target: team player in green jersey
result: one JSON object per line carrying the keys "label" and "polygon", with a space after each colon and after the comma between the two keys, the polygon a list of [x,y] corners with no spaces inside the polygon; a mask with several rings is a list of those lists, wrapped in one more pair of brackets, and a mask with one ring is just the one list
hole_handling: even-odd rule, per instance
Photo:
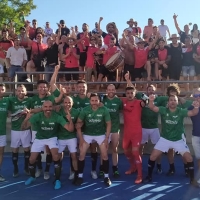
{"label": "team player in green jersey", "polygon": [[31,114],[28,114],[24,121],[22,125],[22,129],[26,129],[32,125],[37,128],[36,139],[35,139],[31,148],[31,155],[29,161],[29,168],[31,176],[25,183],[25,185],[29,185],[33,182],[35,181],[35,164],[38,154],[44,149],[46,145],[48,146],[51,152],[54,163],[55,171],[55,184],[54,188],[57,189],[61,188],[60,176],[61,172],[60,163],[60,157],[58,152],[58,148],[59,148],[57,139],[59,127],[60,125],[64,127],[67,131],[73,132],[74,130],[74,126],[70,115],[67,115],[68,122],[61,116],[56,113],[57,112],[52,111],[53,109],[53,103],[50,101],[45,101],[43,104],[42,108],[43,112],[40,112],[31,116]]}
{"label": "team player in green jersey", "polygon": [[[83,109],[80,114],[77,121],[77,133],[79,137],[79,142],[80,154],[78,164],[78,178],[75,183],[75,185],[81,185],[83,182],[83,173],[85,162],[85,156],[88,149],[90,145],[93,141],[97,142],[99,146],[102,160],[103,160],[104,182],[106,186],[110,186],[111,182],[108,176],[109,170],[109,166],[108,153],[107,151],[109,138],[111,130],[111,121],[109,112],[106,107],[102,106],[103,107],[99,107],[100,100],[97,94],[91,94],[90,99],[90,105],[84,108]],[[81,129],[81,128],[83,124],[83,135]]]}
{"label": "team player in green jersey", "polygon": [[[43,80],[39,80],[37,83],[37,88],[38,94],[37,94],[32,97],[31,104],[31,113],[37,113],[42,111],[42,106],[44,102],[48,100],[52,102],[52,103],[56,103],[60,102],[63,97],[63,93],[61,92],[58,97],[54,97],[54,95],[50,95],[49,92],[49,85],[47,81]],[[46,165],[44,175],[44,179],[46,180],[50,178],[49,173],[50,163],[51,165],[52,160],[52,156],[47,146],[46,148]],[[37,160],[37,166],[38,168],[36,172],[36,177],[39,177],[42,173],[42,169],[41,154],[39,154]],[[36,133],[36,127],[32,126],[31,128],[32,132],[32,142],[34,141]]]}
{"label": "team player in green jersey", "polygon": [[[105,107],[107,108],[110,114],[111,120],[111,131],[109,140],[109,144],[111,141],[112,149],[112,161],[113,167],[112,165],[114,179],[115,178],[118,178],[120,175],[118,169],[118,150],[119,140],[120,134],[119,136],[120,126],[120,112],[122,109],[122,102],[116,95],[116,90],[114,85],[113,84],[109,84],[106,91],[106,95],[103,98],[102,102]],[[100,169],[100,175],[104,173],[102,173],[102,168],[103,166],[101,164]]]}
{"label": "team player in green jersey", "polygon": [[155,163],[155,161],[162,153],[163,152],[168,152],[169,149],[172,148],[177,151],[184,157],[187,162],[189,170],[190,181],[191,185],[195,186],[199,186],[197,182],[194,178],[194,166],[193,159],[191,155],[188,147],[183,139],[184,130],[184,126],[183,121],[185,117],[189,117],[197,115],[199,111],[199,103],[196,101],[193,102],[193,106],[194,106],[193,110],[188,111],[187,109],[184,109],[177,107],[178,103],[178,97],[174,95],[169,96],[168,104],[168,108],[162,106],[158,107],[154,105],[155,95],[151,95],[149,98],[149,108],[153,111],[160,114],[161,116],[161,123],[162,127],[161,132],[161,136],[159,140],[155,146],[153,151],[152,152],[150,158],[148,162],[148,175],[144,180],[145,184],[152,181],[152,174]]}
{"label": "team player in green jersey", "polygon": [[0,130],[0,182],[6,181],[5,180],[5,179],[1,174],[1,167],[3,159],[4,149],[4,148],[6,145],[6,124],[8,112],[8,104],[9,106],[8,98],[4,97],[6,90],[6,88],[4,84],[0,84],[0,125],[1,123]]}
{"label": "team player in green jersey", "polygon": [[[77,149],[77,137],[75,129],[73,132],[67,130],[61,126],[60,127],[58,132],[58,136],[59,152],[61,157],[61,161],[63,158],[63,154],[61,153],[65,150],[66,146],[67,146],[71,156],[73,168],[75,172],[74,181],[75,181],[78,175],[77,166],[77,153],[76,155]],[[79,111],[73,108],[72,109],[73,103],[72,97],[66,96],[63,102],[63,107],[59,110],[58,114],[64,117],[66,119],[67,123],[69,118],[71,120],[73,124],[75,124],[77,120],[79,115]],[[68,116],[68,120],[66,117],[66,116]]]}
{"label": "team player in green jersey", "polygon": [[26,115],[31,107],[31,98],[27,98],[25,97],[27,93],[26,89],[24,85],[18,85],[16,91],[16,96],[14,97],[9,97],[9,111],[11,111],[11,141],[12,155],[12,159],[14,167],[13,177],[17,177],[19,172],[18,165],[18,151],[21,144],[24,149],[24,159],[25,157],[24,172],[28,175],[29,173],[28,166],[28,162],[30,154],[31,136],[31,132],[29,128],[25,130],[21,130],[21,126],[24,119],[25,119]]}

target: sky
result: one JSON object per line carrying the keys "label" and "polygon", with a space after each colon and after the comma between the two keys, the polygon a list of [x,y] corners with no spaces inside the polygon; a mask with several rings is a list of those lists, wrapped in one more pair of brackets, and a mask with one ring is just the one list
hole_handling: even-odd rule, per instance
{"label": "sky", "polygon": [[38,20],[38,26],[43,27],[44,29],[45,22],[49,20],[51,28],[57,29],[57,23],[62,19],[64,19],[66,24],[69,28],[76,25],[79,27],[79,31],[82,32],[82,23],[86,23],[90,26],[90,30],[94,29],[95,22],[99,20],[99,16],[104,18],[101,25],[101,29],[106,32],[106,25],[110,22],[115,22],[119,30],[121,36],[124,29],[129,26],[125,23],[131,18],[138,22],[138,26],[143,30],[145,25],[147,25],[148,18],[152,18],[154,21],[154,25],[160,25],[160,19],[165,19],[165,24],[169,27],[171,34],[177,33],[174,25],[173,18],[175,12],[178,16],[177,20],[181,29],[182,29],[185,24],[191,23],[199,25],[200,30],[200,16],[199,18],[200,0],[188,0],[186,4],[184,0],[145,0],[141,1],[135,0],[115,0],[117,1],[109,0],[102,0],[98,1],[90,0],[77,0],[73,1],[63,0],[34,0],[34,3],[37,7],[37,9],[33,10],[30,15],[25,18],[29,20],[36,19]]}

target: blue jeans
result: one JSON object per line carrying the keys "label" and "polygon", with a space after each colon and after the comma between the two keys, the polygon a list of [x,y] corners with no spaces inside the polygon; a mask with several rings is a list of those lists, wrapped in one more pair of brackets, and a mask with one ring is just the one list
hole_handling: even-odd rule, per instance
{"label": "blue jeans", "polygon": [[50,82],[50,80],[54,71],[56,65],[46,65],[45,68],[45,72],[52,72],[52,74],[45,74],[45,80],[48,82]]}
{"label": "blue jeans", "polygon": [[[14,78],[16,74],[16,72],[22,72],[23,70],[24,69],[20,66],[12,65],[11,66],[8,71],[8,74],[9,78]],[[23,75],[21,74],[19,74],[18,77],[18,79]]]}

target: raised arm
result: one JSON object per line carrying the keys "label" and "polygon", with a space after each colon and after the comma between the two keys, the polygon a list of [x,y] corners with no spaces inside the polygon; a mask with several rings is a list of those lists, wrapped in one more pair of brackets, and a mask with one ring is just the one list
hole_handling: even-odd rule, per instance
{"label": "raised arm", "polygon": [[194,110],[189,110],[187,114],[189,118],[190,117],[197,115],[199,112],[199,102],[198,101],[194,101],[193,104],[192,104],[194,108],[192,109]]}
{"label": "raised arm", "polygon": [[155,113],[159,112],[159,107],[158,107],[154,105],[155,95],[150,95],[149,98],[149,104],[148,104],[150,109],[155,112],[157,112]]}
{"label": "raised arm", "polygon": [[127,72],[124,76],[125,79],[127,83],[127,86],[131,87],[135,87],[134,86],[131,81],[130,78],[130,74],[128,70]]}
{"label": "raised arm", "polygon": [[134,45],[129,42],[130,41],[126,39],[126,35],[124,33],[123,36],[124,42],[126,42],[129,46],[129,48],[133,50],[135,47]]}
{"label": "raised arm", "polygon": [[51,78],[50,82],[51,92],[53,92],[57,89],[58,89],[56,85],[57,76],[60,68],[58,64],[57,66],[55,66],[54,72]]}
{"label": "raised arm", "polygon": [[103,32],[100,27],[101,22],[103,19],[103,17],[100,17],[99,20],[98,27],[98,31],[101,36]]}
{"label": "raised arm", "polygon": [[175,26],[179,34],[181,31],[178,24],[177,19],[178,15],[177,15],[174,13],[173,17]]}

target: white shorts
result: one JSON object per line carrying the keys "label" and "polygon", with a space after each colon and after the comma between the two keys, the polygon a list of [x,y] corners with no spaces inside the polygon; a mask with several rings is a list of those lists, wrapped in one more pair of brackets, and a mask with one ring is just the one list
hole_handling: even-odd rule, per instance
{"label": "white shorts", "polygon": [[31,148],[31,152],[39,152],[43,151],[46,145],[51,149],[53,148],[57,148],[58,149],[59,147],[57,137],[52,137],[54,138],[44,139],[35,139],[33,143]]}
{"label": "white shorts", "polygon": [[70,153],[74,153],[77,152],[77,138],[71,138],[73,139],[59,140],[58,141],[59,147],[59,151],[57,152],[61,153],[65,150],[66,146],[67,146]]}
{"label": "white shorts", "polygon": [[101,145],[105,139],[105,135],[95,136],[83,135],[84,140],[89,144],[92,143],[97,142],[99,146],[100,145]]}
{"label": "white shorts", "polygon": [[6,140],[6,135],[1,135],[0,138],[0,147],[5,147],[7,145]]}
{"label": "white shorts", "polygon": [[150,129],[142,128],[142,139],[141,144],[143,144],[147,143],[149,139],[151,140],[152,144],[156,144],[160,138],[160,133],[158,128]]}
{"label": "white shorts", "polygon": [[187,145],[183,139],[176,141],[170,141],[166,139],[165,139],[162,137],[161,136],[159,140],[156,144],[154,148],[155,149],[156,149],[163,152],[168,152],[169,149],[173,149],[176,151],[174,152],[179,152],[182,156],[185,152],[189,152],[190,154],[190,151]]}
{"label": "white shorts", "polygon": [[116,134],[119,135],[119,133],[110,133],[108,142],[109,144],[112,140],[112,135]]}
{"label": "white shorts", "polygon": [[16,148],[20,147],[21,144],[23,148],[26,148],[31,146],[31,131],[29,130],[19,131],[11,130],[11,146],[12,148]]}
{"label": "white shorts", "polygon": [[33,143],[35,139],[37,131],[30,131],[32,132],[32,136],[31,141]]}
{"label": "white shorts", "polygon": [[200,158],[200,137],[196,136],[192,136],[192,144],[194,151],[195,156],[198,161]]}

